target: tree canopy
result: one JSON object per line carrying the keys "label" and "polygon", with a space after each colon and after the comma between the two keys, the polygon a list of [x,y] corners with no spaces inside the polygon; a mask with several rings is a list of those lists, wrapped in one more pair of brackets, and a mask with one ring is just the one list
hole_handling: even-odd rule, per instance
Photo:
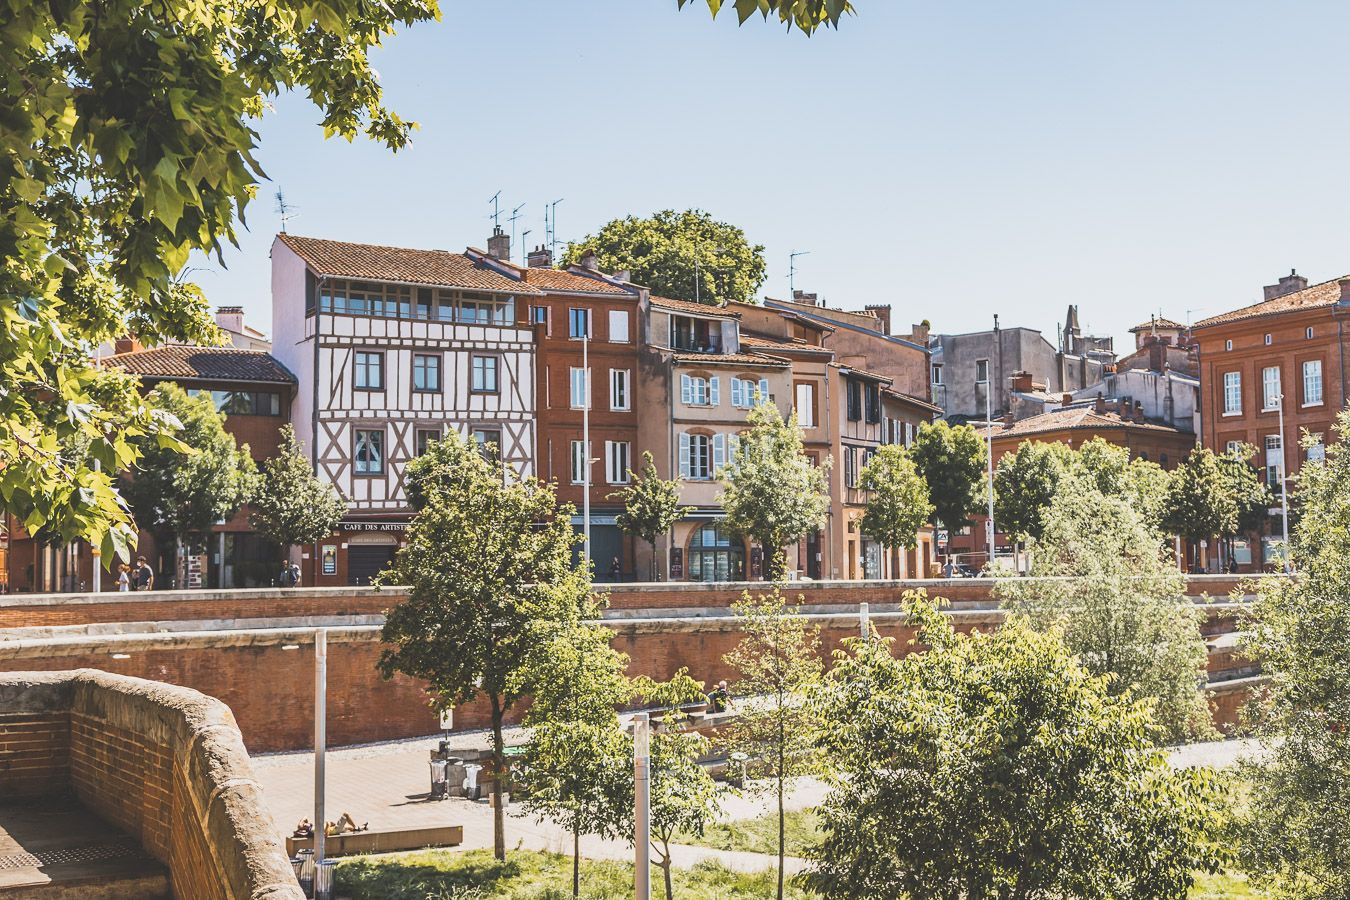
{"label": "tree canopy", "polygon": [[1236,499],[1230,491],[1231,475],[1215,454],[1207,448],[1196,448],[1174,473],[1167,495],[1163,523],[1168,532],[1193,540],[1198,540],[1218,535],[1237,534],[1238,512]]}
{"label": "tree canopy", "polygon": [[642,473],[628,472],[630,485],[608,496],[623,502],[623,508],[616,517],[617,523],[622,530],[641,539],[648,544],[651,552],[651,578],[656,579],[656,544],[685,513],[679,504],[680,496],[678,480],[660,478],[650,451],[644,451]]}
{"label": "tree canopy", "polygon": [[898,445],[888,444],[878,448],[859,474],[859,486],[869,494],[860,524],[862,531],[888,547],[912,549],[916,545],[918,532],[934,513],[927,485],[904,448]]}
{"label": "tree canopy", "polygon": [[[795,27],[809,36],[819,27],[836,27],[843,14],[853,12],[853,4],[844,0],[735,0],[734,5],[739,24],[743,24],[757,12],[767,21],[772,16],[777,16],[780,22],[791,28]],[[725,4],[723,0],[705,0],[715,18]],[[696,0],[676,0],[680,9]]]}
{"label": "tree canopy", "polygon": [[820,696],[822,750],[839,769],[820,813],[824,838],[808,852],[814,863],[806,882],[827,900],[876,897],[946,900],[950,898],[1186,898],[1196,870],[1215,870],[1221,859],[1215,812],[1220,789],[1206,770],[1175,771],[1154,741],[1148,703],[1111,695],[1107,678],[1086,672],[1056,632],[1038,632],[1018,616],[991,633],[959,634],[928,600],[910,598],[910,609],[920,628],[915,641],[930,648],[896,659],[886,641],[851,639],[837,654]]}
{"label": "tree canopy", "polygon": [[987,458],[986,446],[978,433],[969,425],[952,426],[943,419],[922,425],[909,451],[919,473],[927,484],[934,517],[945,527],[954,531],[966,527],[984,495],[983,483]]}
{"label": "tree canopy", "polygon": [[563,260],[567,265],[579,262],[587,252],[595,253],[600,269],[611,272],[630,271],[632,280],[649,288],[656,295],[703,303],[750,302],[764,281],[766,269],[762,245],[751,245],[739,227],[715,220],[709,213],[699,210],[663,210],[647,218],[629,216],[608,222],[599,232],[568,244]]}
{"label": "tree canopy", "polygon": [[1024,441],[1015,452],[1006,454],[998,461],[995,473],[995,520],[999,529],[1018,540],[1037,539],[1042,535],[1045,525],[1044,519],[1064,477],[1071,474],[1073,452],[1066,443],[1057,442]]}
{"label": "tree canopy", "polygon": [[773,402],[762,398],[747,414],[748,429],[740,435],[730,463],[721,475],[726,484],[718,499],[724,509],[724,525],[731,533],[752,538],[763,550],[765,578],[776,581],[784,579],[786,563],[782,548],[824,526],[829,507],[826,478],[828,462],[816,466],[804,453],[802,435],[795,414],[786,422]]}
{"label": "tree canopy", "polygon": [[284,546],[316,543],[333,532],[346,509],[346,504],[331,484],[318,478],[298,445],[293,428],[289,423],[281,429],[281,440],[277,455],[263,462],[259,488],[250,501],[252,526],[262,535]]}

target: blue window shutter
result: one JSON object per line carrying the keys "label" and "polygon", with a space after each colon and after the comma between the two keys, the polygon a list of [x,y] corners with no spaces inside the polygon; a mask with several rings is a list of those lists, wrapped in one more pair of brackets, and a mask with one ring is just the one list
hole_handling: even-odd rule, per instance
{"label": "blue window shutter", "polygon": [[713,474],[714,478],[726,464],[726,436],[720,433],[713,436],[712,460]]}
{"label": "blue window shutter", "polygon": [[681,403],[688,405],[693,403],[693,394],[691,377],[686,374],[681,374]]}
{"label": "blue window shutter", "polygon": [[720,380],[718,376],[713,376],[709,381],[709,398],[708,403],[712,406],[718,406],[720,402]]}
{"label": "blue window shutter", "polygon": [[744,383],[742,379],[737,378],[733,378],[731,384],[731,401],[733,406],[738,407],[745,405],[744,396]]}
{"label": "blue window shutter", "polygon": [[690,438],[689,433],[679,433],[679,469],[681,477],[686,478],[690,478]]}
{"label": "blue window shutter", "polygon": [[761,378],[759,382],[759,389],[762,401],[768,401],[770,396],[768,378]]}

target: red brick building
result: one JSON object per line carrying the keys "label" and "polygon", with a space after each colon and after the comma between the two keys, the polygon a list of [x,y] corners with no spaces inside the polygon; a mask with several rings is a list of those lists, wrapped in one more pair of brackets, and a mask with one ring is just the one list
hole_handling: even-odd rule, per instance
{"label": "red brick building", "polygon": [[[1331,427],[1346,404],[1345,354],[1345,315],[1350,312],[1350,276],[1309,286],[1306,278],[1293,272],[1263,289],[1263,300],[1196,322],[1191,332],[1199,347],[1200,362],[1202,439],[1205,446],[1220,454],[1243,442],[1257,450],[1253,460],[1278,496],[1285,478],[1296,479],[1303,460],[1319,455],[1325,442],[1335,438]],[[1259,566],[1269,561],[1271,541],[1281,538],[1279,516],[1273,516],[1262,547],[1238,545],[1239,563]],[[1306,451],[1299,444],[1304,433],[1317,436],[1320,442]]]}

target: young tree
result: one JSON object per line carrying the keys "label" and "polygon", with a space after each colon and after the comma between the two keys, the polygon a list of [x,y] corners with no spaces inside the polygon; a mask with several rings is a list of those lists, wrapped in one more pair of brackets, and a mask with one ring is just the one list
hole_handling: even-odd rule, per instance
{"label": "young tree", "polygon": [[484,697],[491,714],[494,808],[494,853],[499,860],[506,856],[501,796],[506,769],[503,725],[506,715],[537,686],[529,676],[529,666],[560,631],[572,628],[593,609],[586,566],[573,564],[572,555],[578,539],[570,526],[571,506],[558,506],[552,487],[533,478],[503,477],[501,464],[491,461],[454,430],[409,465],[410,479],[419,486],[419,509],[408,530],[406,543],[381,581],[409,586],[409,596],[388,611],[381,638],[390,646],[382,653],[378,668],[387,679],[397,671],[426,681],[437,706],[443,709]]}
{"label": "young tree", "polygon": [[950,426],[944,419],[922,425],[909,452],[919,473],[928,485],[930,499],[936,521],[952,531],[968,526],[970,515],[975,512],[982,497],[987,455],[985,445],[974,428],[967,425]]}
{"label": "young tree", "polygon": [[642,473],[636,474],[629,470],[629,486],[609,495],[610,499],[619,499],[623,504],[623,509],[616,518],[619,526],[625,532],[641,539],[648,544],[651,552],[651,579],[656,581],[657,569],[657,543],[685,513],[680,507],[679,481],[672,479],[660,479],[650,451],[644,451]]}
{"label": "young tree", "polygon": [[786,423],[773,402],[762,398],[747,414],[748,430],[740,435],[730,464],[720,474],[726,484],[718,499],[725,511],[724,525],[731,533],[751,538],[761,546],[764,559],[764,573],[767,580],[778,582],[786,577],[786,561],[783,547],[824,526],[829,507],[829,499],[826,492],[828,464],[816,465],[804,454],[801,430],[794,415]]}
{"label": "young tree", "polygon": [[209,394],[201,392],[191,396],[175,383],[162,383],[147,398],[148,403],[182,426],[176,438],[192,450],[185,455],[179,446],[164,446],[150,434],[135,438],[141,462],[126,481],[124,490],[139,526],[154,535],[159,547],[175,546],[176,567],[181,561],[181,551],[202,544],[216,522],[232,517],[257,490],[257,470],[247,446],[237,447],[234,437],[224,430],[225,417],[218,412]]}
{"label": "young tree", "polygon": [[915,641],[930,648],[895,659],[886,641],[853,639],[839,652],[817,701],[822,714],[821,749],[839,769],[828,798],[819,809],[824,837],[812,851],[807,883],[826,900],[879,897],[948,900],[952,898],[1186,898],[1196,870],[1215,870],[1221,860],[1217,783],[1206,770],[1173,770],[1165,753],[1154,745],[1148,703],[1110,695],[1107,678],[1087,673],[1055,632],[1037,632],[1018,616],[991,633],[957,634],[936,607],[920,597],[909,604],[920,630]]}
{"label": "young tree", "polygon": [[1208,653],[1200,628],[1202,613],[1185,597],[1185,578],[1172,564],[1154,532],[1126,498],[1101,495],[1089,482],[1070,478],[1052,503],[1041,540],[1033,542],[1033,578],[999,579],[994,592],[1010,611],[1026,616],[1039,628],[1062,628],[1064,641],[1093,675],[1113,675],[1109,689],[1113,694],[1143,698],[1152,702],[1157,722],[1169,740],[1203,739],[1214,734],[1203,689]]}
{"label": "young tree", "polygon": [[711,215],[700,210],[663,210],[648,218],[630,216],[608,222],[598,233],[569,244],[564,255],[564,264],[576,264],[588,253],[595,253],[600,269],[611,272],[628,270],[635,282],[649,287],[654,295],[713,304],[729,301],[751,302],[765,278],[764,246],[749,244],[741,228],[714,220]]}
{"label": "young tree", "polygon": [[1230,491],[1230,483],[1224,466],[1213,452],[1207,448],[1195,448],[1173,475],[1166,499],[1163,526],[1170,533],[1175,534],[1194,542],[1216,536],[1236,534],[1238,525],[1238,510],[1236,500]]}
{"label": "young tree", "polygon": [[621,726],[616,711],[634,697],[635,686],[624,674],[629,659],[609,646],[613,631],[601,625],[574,623],[559,631],[532,659],[525,676],[535,689],[523,723],[531,729],[521,771],[512,776],[525,788],[524,807],[532,813],[559,823],[573,835],[573,898],[580,897],[579,846],[581,834],[595,834],[616,840],[631,836],[633,789],[631,740]]}
{"label": "young tree", "polygon": [[1004,455],[998,462],[995,474],[995,521],[1000,529],[1019,541],[1039,538],[1043,532],[1045,516],[1062,480],[1072,467],[1073,451],[1065,444],[1058,442],[1023,441],[1015,452]]}
{"label": "young tree", "polygon": [[251,523],[259,533],[285,547],[317,543],[332,533],[346,510],[346,505],[332,485],[316,477],[310,464],[301,451],[292,426],[288,424],[281,429],[281,440],[277,455],[263,462],[260,484],[250,503],[252,511]]}
{"label": "young tree", "polygon": [[651,845],[657,856],[655,862],[662,870],[666,900],[673,898],[671,845],[682,832],[701,838],[706,828],[717,818],[721,790],[699,761],[711,745],[709,740],[698,733],[666,729],[651,735],[649,802]]}
{"label": "young tree", "polygon": [[784,894],[785,820],[785,789],[789,779],[818,772],[822,761],[815,745],[816,708],[807,702],[809,695],[818,687],[822,673],[818,631],[796,609],[787,607],[778,589],[753,601],[748,593],[733,608],[746,637],[722,660],[740,674],[736,684],[736,695],[745,699],[722,739],[728,748],[748,755],[747,774],[767,779],[775,797],[778,822],[777,898],[782,900]]}
{"label": "young tree", "polygon": [[1221,535],[1229,540],[1230,552],[1232,539],[1240,535],[1247,535],[1264,530],[1270,509],[1276,502],[1273,494],[1250,461],[1256,449],[1245,442],[1233,450],[1218,457],[1227,493],[1232,497],[1236,506],[1235,532]]}
{"label": "young tree", "polygon": [[917,544],[917,534],[933,514],[927,485],[903,447],[889,444],[881,446],[859,473],[859,486],[868,493],[868,500],[860,523],[862,531],[889,547],[911,549]]}
{"label": "young tree", "polygon": [[1350,896],[1350,821],[1345,814],[1350,805],[1350,606],[1344,599],[1350,595],[1350,505],[1346,501],[1346,485],[1350,483],[1350,454],[1346,451],[1350,430],[1350,414],[1342,412],[1336,427],[1340,440],[1327,446],[1324,460],[1307,460],[1300,469],[1299,486],[1302,515],[1291,535],[1291,553],[1298,575],[1264,581],[1248,626],[1244,651],[1259,662],[1271,679],[1253,712],[1266,747],[1266,761],[1248,766],[1244,773],[1253,785],[1250,813],[1246,818],[1248,871],[1266,874],[1282,890],[1278,896],[1340,898]]}

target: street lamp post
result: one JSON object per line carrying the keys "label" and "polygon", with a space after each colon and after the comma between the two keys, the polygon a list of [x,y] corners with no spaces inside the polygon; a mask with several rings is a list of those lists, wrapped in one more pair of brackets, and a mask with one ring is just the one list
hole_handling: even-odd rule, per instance
{"label": "street lamp post", "polygon": [[986,363],[986,421],[987,465],[987,491],[988,495],[987,528],[988,563],[991,567],[994,563],[995,547],[994,492],[994,474],[992,444],[993,423],[992,416],[992,384]]}
{"label": "street lamp post", "polygon": [[323,861],[325,834],[325,766],[326,734],[326,647],[327,630],[320,628],[315,632],[315,686],[314,733],[314,860],[316,867]]}
{"label": "street lamp post", "polygon": [[582,338],[583,358],[583,463],[583,558],[588,576],[593,577],[591,562],[591,518],[590,514],[591,470],[592,464],[589,426],[591,399],[591,375],[588,356],[589,335],[591,328],[591,311],[588,307],[585,312],[585,327]]}
{"label": "street lamp post", "polygon": [[1289,533],[1287,483],[1287,456],[1283,407],[1284,394],[1278,396],[1279,433],[1280,439],[1279,479],[1281,495],[1282,538],[1284,558],[1284,569],[1289,570]]}
{"label": "street lamp post", "polygon": [[634,715],[633,722],[634,743],[635,813],[634,821],[635,867],[634,900],[651,900],[650,872],[650,726],[648,713],[641,712]]}

